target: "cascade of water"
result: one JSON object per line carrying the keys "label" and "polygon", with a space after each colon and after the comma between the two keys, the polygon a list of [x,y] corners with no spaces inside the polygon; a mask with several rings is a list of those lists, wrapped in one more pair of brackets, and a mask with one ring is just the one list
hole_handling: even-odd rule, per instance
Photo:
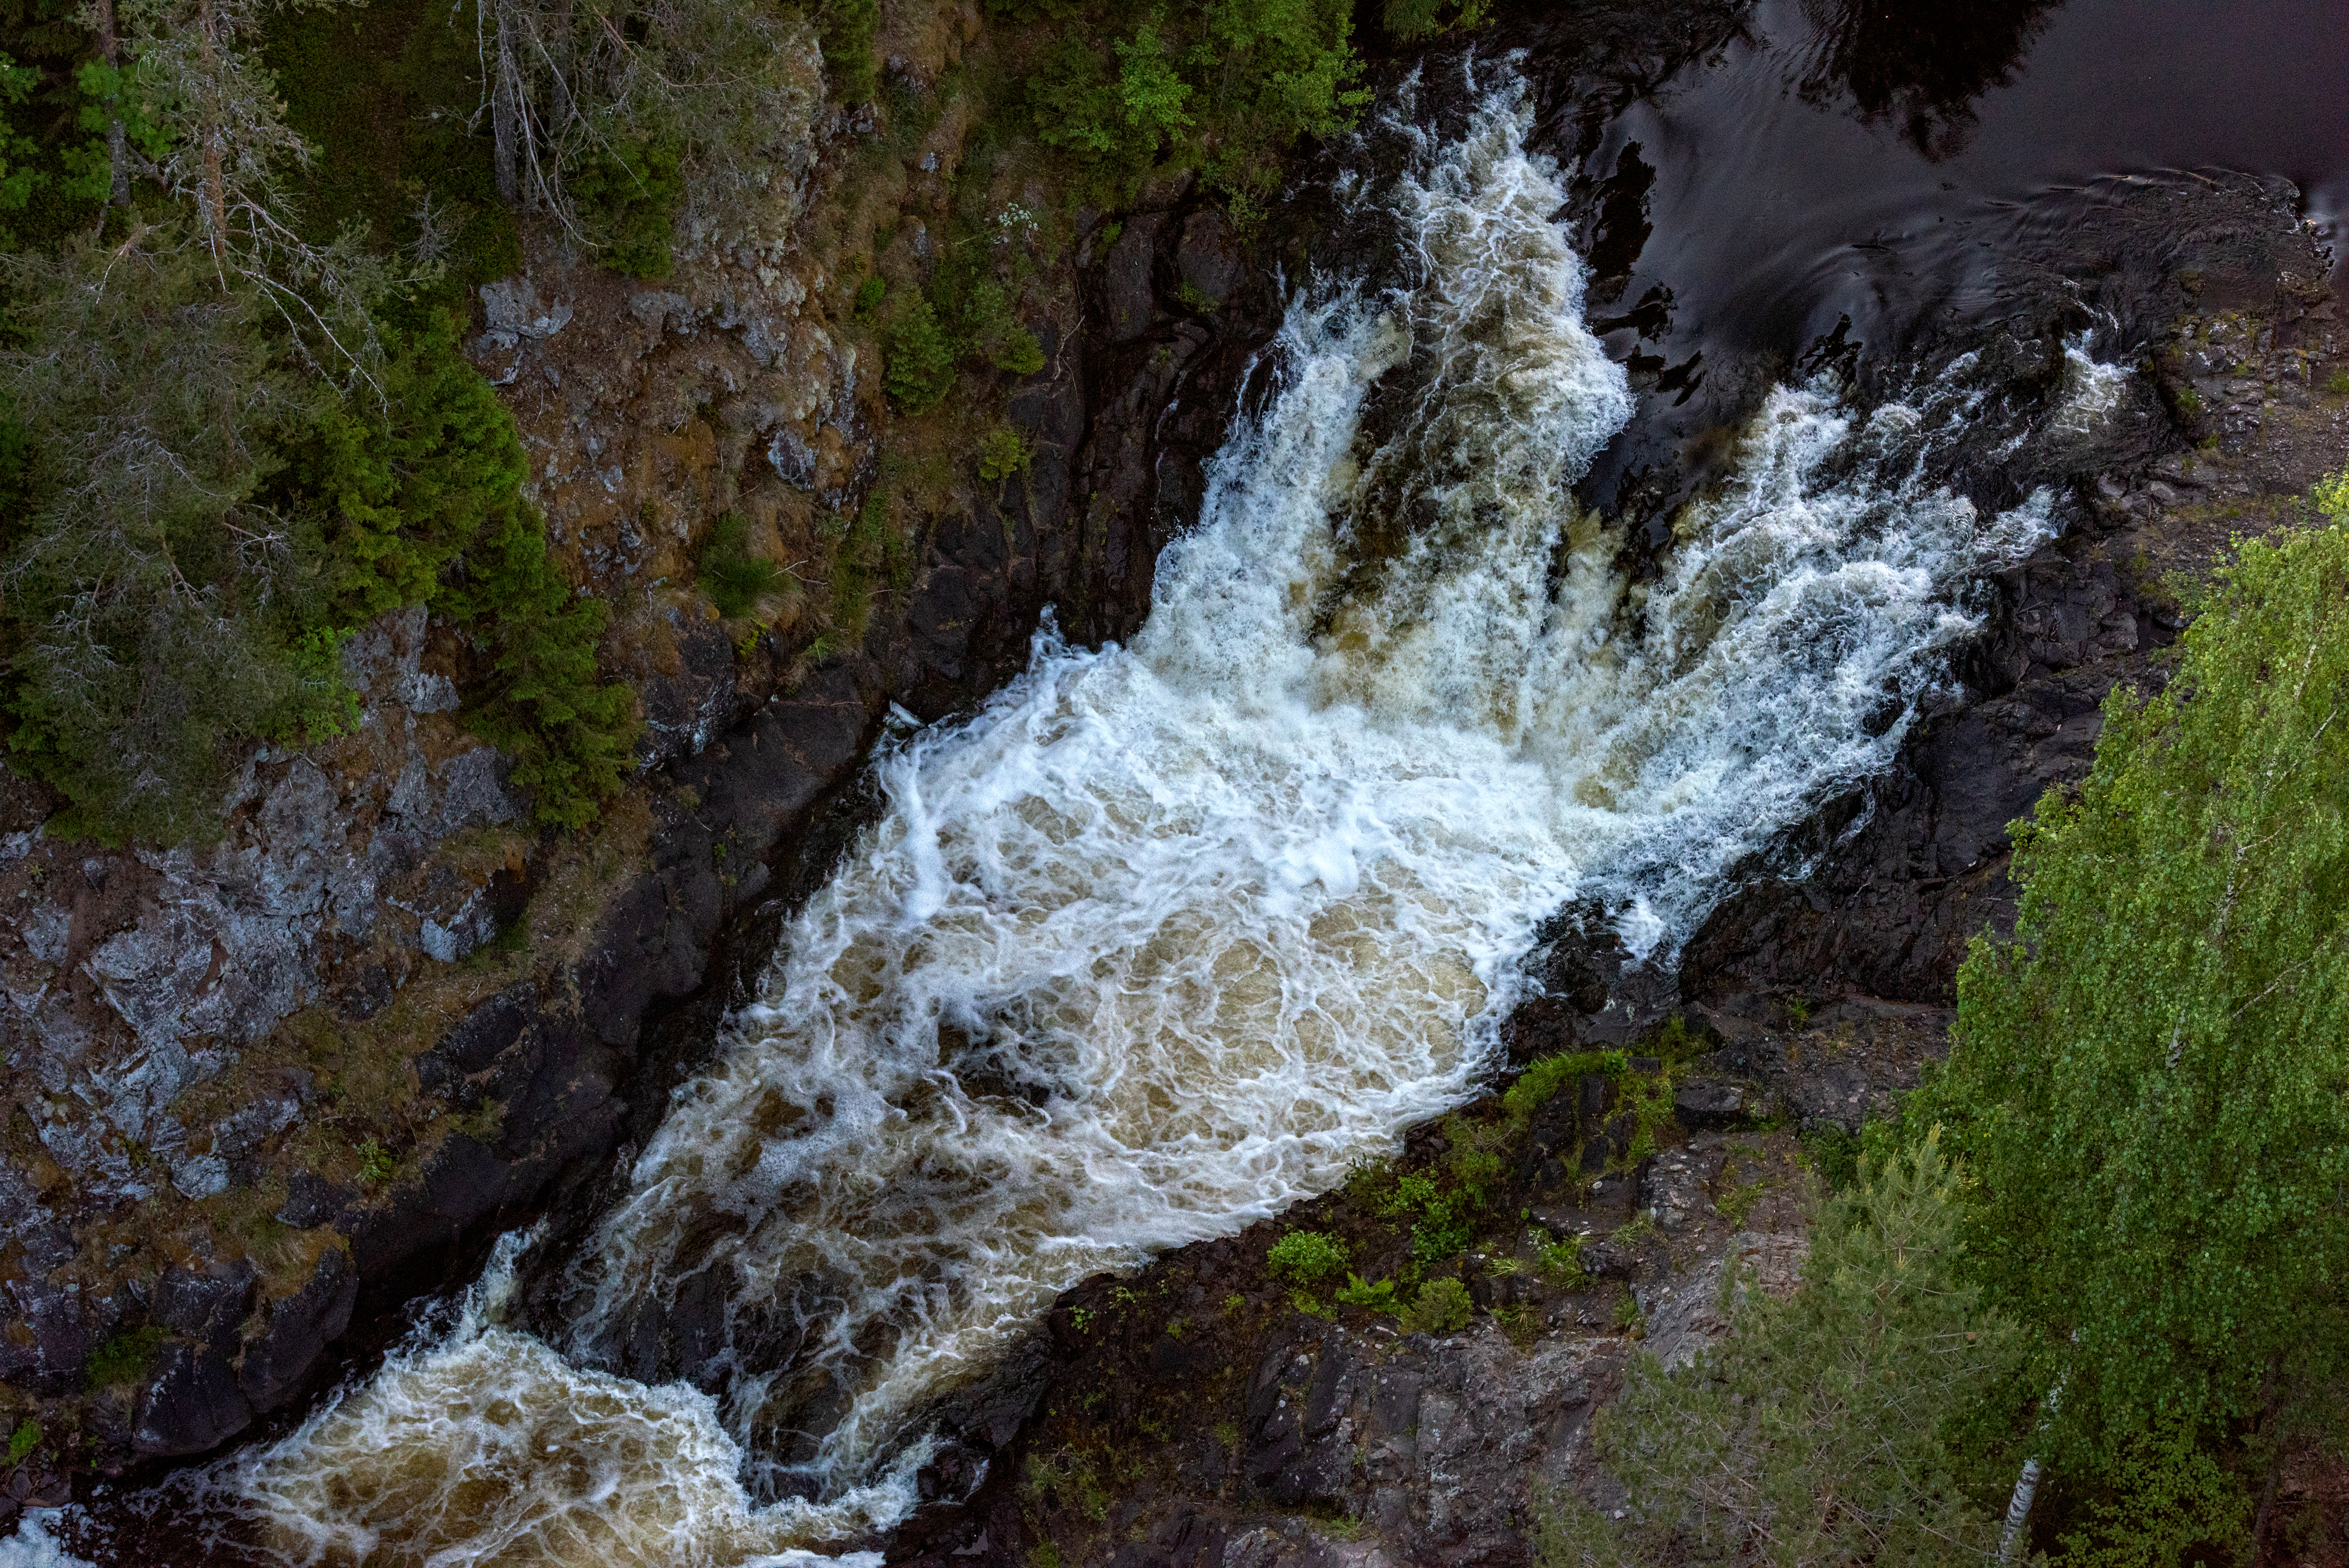
{"label": "cascade of water", "polygon": [[[1570,484],[1630,412],[1623,376],[1580,321],[1583,268],[1550,216],[1565,201],[1555,168],[1522,146],[1529,112],[1515,82],[1494,89],[1456,141],[1427,140],[1389,195],[1408,247],[1405,282],[1382,296],[1330,287],[1299,298],[1276,348],[1280,389],[1216,460],[1199,525],[1163,556],[1152,618],[1131,648],[1085,651],[1040,634],[1030,669],[968,722],[912,735],[874,763],[888,809],[788,929],[757,1002],[730,1020],[714,1067],[681,1095],[574,1272],[575,1323],[561,1351],[475,1314],[225,1477],[300,1562],[733,1563],[890,1522],[910,1507],[925,1406],[984,1370],[1056,1293],[1092,1272],[1237,1228],[1335,1183],[1350,1162],[1475,1092],[1537,921],[1571,898],[1603,899],[1640,953],[1664,961],[1723,892],[1726,871],[1832,788],[1884,764],[1970,616],[1965,586],[2044,535],[2044,500],[1992,519],[1920,477],[1933,432],[1965,411],[1953,392],[1851,419],[1825,388],[1775,392],[1745,436],[1732,478],[1685,514],[1660,578],[1634,587],[1617,572],[1619,539],[1573,505]],[[724,1398],[601,1373],[682,1296],[719,1290],[728,1334],[698,1368]],[[1363,436],[1365,397],[1381,379],[1404,400],[1377,444]]]}

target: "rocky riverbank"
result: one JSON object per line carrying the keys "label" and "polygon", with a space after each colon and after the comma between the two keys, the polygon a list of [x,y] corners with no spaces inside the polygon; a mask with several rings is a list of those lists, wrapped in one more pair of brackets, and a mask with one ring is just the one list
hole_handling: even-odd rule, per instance
{"label": "rocky riverbank", "polygon": [[[548,235],[522,275],[484,289],[473,352],[519,420],[554,545],[582,586],[620,607],[605,659],[628,673],[647,721],[641,773],[592,836],[535,834],[501,759],[454,725],[453,634],[413,610],[364,628],[344,653],[363,711],[351,737],[302,753],[261,750],[247,766],[221,844],[160,853],[54,841],[40,827],[56,802],[11,776],[0,798],[8,1118],[0,1179],[0,1426],[36,1434],[0,1490],[0,1517],[140,1464],[151,1469],[276,1430],[406,1325],[405,1303],[471,1277],[494,1235],[592,1191],[619,1147],[647,1131],[780,919],[862,819],[853,784],[890,723],[939,719],[974,703],[1019,668],[1047,606],[1070,636],[1098,642],[1139,624],[1158,545],[1191,513],[1250,356],[1278,321],[1274,241],[1244,256],[1221,210],[1184,179],[1142,194],[1120,224],[1086,213],[1071,249],[1044,255],[1026,308],[1045,362],[999,394],[1030,459],[1009,483],[983,480],[968,458],[911,451],[929,465],[898,575],[874,591],[861,640],[843,646],[812,616],[741,634],[695,587],[696,552],[721,514],[788,536],[858,506],[908,450],[881,395],[878,366],[812,244],[699,252],[657,291],[576,265]],[[916,267],[922,215],[943,210],[969,121],[929,111],[931,129],[873,184],[874,121],[802,126],[789,215],[852,248],[890,224]],[[897,95],[918,109],[977,29],[976,15],[906,42]],[[1001,199],[1045,204],[1031,171],[1012,171]]]}
{"label": "rocky riverbank", "polygon": [[[990,482],[963,455],[890,443],[878,365],[859,352],[846,255],[867,246],[918,273],[971,124],[942,111],[908,137],[812,109],[784,155],[792,223],[840,229],[829,250],[775,242],[696,253],[657,289],[568,265],[543,235],[524,272],[484,291],[472,351],[520,421],[557,554],[619,612],[605,657],[635,684],[647,722],[642,774],[592,837],[536,835],[502,763],[454,723],[455,634],[415,613],[365,627],[345,653],[363,721],[344,741],[253,758],[221,845],[160,855],[59,843],[39,830],[54,802],[13,781],[0,797],[8,1115],[0,1169],[0,1417],[35,1438],[9,1467],[0,1514],[278,1431],[401,1328],[409,1303],[470,1278],[497,1232],[543,1217],[583,1226],[771,945],[777,924],[865,818],[861,763],[900,710],[924,722],[962,711],[1018,669],[1046,605],[1078,640],[1123,637],[1143,618],[1157,548],[1190,518],[1251,361],[1315,254],[1295,213],[1244,241],[1216,203],[1177,180],[1039,250],[1021,312],[1045,363],[997,389],[1030,466]],[[1734,1258],[1783,1283],[1800,1257],[1799,1131],[1855,1130],[1943,1049],[1949,981],[1970,937],[2006,909],[2005,824],[2085,771],[2106,691],[2153,679],[2188,610],[2180,593],[2237,532],[2289,522],[2310,482],[2349,454],[2349,359],[2323,265],[2284,190],[2184,176],[2094,188],[2055,223],[2003,234],[1992,308],[1807,368],[1844,370],[1868,406],[1945,377],[1980,394],[1978,425],[1935,472],[1990,508],[2049,483],[2067,530],[1984,599],[1985,627],[1887,775],[1827,805],[1745,871],[1671,975],[1640,970],[1593,924],[1562,916],[1532,961],[1547,990],[1509,1022],[1514,1063],[1589,1048],[1658,1054],[1589,1073],[1522,1116],[1495,1096],[1416,1137],[1397,1167],[1250,1231],[1069,1293],[1006,1373],[947,1411],[926,1510],[886,1542],[893,1561],[1144,1565],[1522,1562],[1543,1485],[1607,1486],[1583,1461],[1588,1423],[1630,1354],[1701,1342],[1719,1272]],[[857,514],[890,462],[925,465],[902,550],[850,640],[809,618],[750,631],[720,617],[690,581],[717,518],[730,514],[783,557]],[[1735,6],[1582,7],[1539,36],[1561,155],[1596,124],[1568,110],[1633,92],[1729,36]],[[1415,1266],[1460,1279],[1466,1319],[1423,1327],[1273,1275],[1266,1255],[1290,1231],[1332,1236],[1368,1286]],[[1457,1193],[1464,1152],[1490,1158],[1462,1262],[1415,1258],[1407,1179]],[[1675,507],[1705,482],[1702,457],[1656,452],[1620,493],[1643,520],[1629,564],[1651,570]],[[972,8],[896,40],[895,78],[918,105],[985,29]],[[1013,169],[991,174],[997,203],[1049,203]],[[2067,347],[2098,324],[2102,369]],[[1574,215],[1596,250],[1606,212]]]}
{"label": "rocky riverbank", "polygon": [[[2199,577],[2223,557],[2228,539],[2303,518],[2308,485],[2349,456],[2349,347],[2320,254],[2282,192],[2251,182],[2183,178],[2106,188],[2099,214],[2064,243],[2097,247],[2102,287],[2127,296],[2116,400],[2092,440],[2066,428],[2061,256],[2024,252],[2012,264],[2003,373],[2006,405],[1948,465],[1952,481],[1999,493],[2000,462],[2036,443],[2013,472],[2071,472],[2074,526],[2001,582],[1954,690],[1912,732],[1891,774],[1829,805],[1752,867],[1669,975],[1637,968],[1609,932],[1568,910],[1530,961],[1547,986],[1506,1026],[1516,1067],[1567,1050],[1673,1048],[1654,1083],[1653,1150],[1629,1161],[1616,1083],[1581,1079],[1525,1116],[1497,1095],[1413,1136],[1394,1165],[1231,1239],[1182,1249],[1130,1278],[1098,1277],[1063,1296],[1022,1360],[942,1417],[953,1440],[927,1477],[940,1501],[884,1543],[889,1562],[1088,1564],[1109,1568],[1321,1568],[1529,1563],[1547,1489],[1570,1488],[1608,1507],[1612,1482],[1588,1461],[1588,1428],[1632,1355],[1685,1355],[1720,1330],[1716,1294],[1723,1270],[1750,1268],[1764,1289],[1791,1283],[1800,1266],[1807,1183],[1947,1050],[1951,980],[1971,934],[2012,919],[2006,825],[2087,771],[2104,696],[2116,683],[2158,681]],[[1469,1310],[1436,1328],[1293,1288],[1269,1262],[1282,1237],[1306,1231],[1336,1238],[1366,1282],[1409,1271],[1413,1221],[1391,1195],[1413,1177],[1457,1189],[1460,1149],[1491,1154],[1506,1176],[1456,1262]],[[1925,361],[1963,375],[1992,357],[1980,328],[1921,348]],[[2320,1501],[2338,1480],[2312,1470],[2289,1484]],[[1579,1236],[1577,1268],[1555,1261]]]}

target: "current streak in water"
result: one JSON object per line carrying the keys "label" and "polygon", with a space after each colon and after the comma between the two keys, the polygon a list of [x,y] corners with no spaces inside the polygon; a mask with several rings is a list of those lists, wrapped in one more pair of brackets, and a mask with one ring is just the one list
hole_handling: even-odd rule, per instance
{"label": "current streak in water", "polygon": [[[888,810],[788,929],[757,1002],[731,1020],[715,1067],[681,1096],[573,1274],[573,1330],[558,1347],[496,1324],[490,1305],[221,1478],[298,1562],[737,1563],[887,1524],[907,1511],[927,1405],[987,1370],[1053,1295],[1089,1274],[1239,1227],[1336,1183],[1350,1162],[1476,1091],[1537,921],[1571,898],[1602,899],[1637,950],[1662,963],[1723,893],[1728,869],[1834,787],[1883,765],[1971,616],[1965,587],[2044,535],[2043,502],[1992,518],[1916,477],[1919,454],[1962,407],[1926,397],[1855,424],[1826,389],[1780,389],[1747,431],[1733,479],[1682,515],[1661,574],[1635,588],[1617,571],[1619,538],[1575,506],[1570,485],[1631,412],[1623,376],[1581,322],[1583,267],[1549,216],[1565,202],[1557,169],[1522,146],[1528,111],[1510,80],[1445,144],[1408,129],[1409,103],[1379,132],[1416,141],[1411,171],[1382,193],[1406,238],[1406,284],[1382,296],[1328,286],[1300,296],[1273,351],[1280,390],[1216,460],[1199,524],[1160,561],[1152,617],[1131,648],[1084,651],[1040,635],[1031,668],[968,722],[912,735],[874,763]],[[720,1396],[617,1376],[679,1300],[717,1289],[728,1332],[677,1366]],[[1381,379],[1406,410],[1374,451],[1361,434],[1365,397]]]}

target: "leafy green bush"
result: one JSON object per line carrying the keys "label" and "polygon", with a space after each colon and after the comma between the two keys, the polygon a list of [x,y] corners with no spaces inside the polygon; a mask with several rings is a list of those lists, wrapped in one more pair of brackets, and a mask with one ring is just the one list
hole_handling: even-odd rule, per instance
{"label": "leafy green bush", "polygon": [[1032,460],[1032,451],[1018,431],[1008,424],[999,424],[980,439],[978,466],[982,478],[991,483],[1000,482],[1029,468]]}
{"label": "leafy green bush", "polygon": [[1542,1276],[1557,1288],[1569,1292],[1581,1290],[1592,1282],[1580,1260],[1584,1238],[1577,1234],[1558,1243],[1543,1245],[1540,1249],[1537,1267]]}
{"label": "leafy green bush", "polygon": [[1535,1060],[1502,1096],[1503,1107],[1514,1125],[1521,1128],[1530,1123],[1532,1116],[1561,1090],[1587,1075],[1602,1075],[1619,1078],[1629,1070],[1628,1056],[1619,1050],[1589,1053],[1562,1054]]}
{"label": "leafy green bush", "polygon": [[701,589],[724,618],[732,618],[750,614],[765,597],[776,590],[783,574],[772,561],[749,553],[746,523],[737,513],[728,512],[716,520],[697,561],[697,577]]}
{"label": "leafy green bush", "polygon": [[119,1333],[94,1352],[84,1372],[88,1386],[93,1390],[134,1384],[143,1376],[167,1334],[163,1328],[151,1325]]}
{"label": "leafy green bush", "polygon": [[2340,1261],[2349,1257],[2349,1118],[2340,1048],[2349,1025],[2349,482],[2333,480],[2317,493],[2328,522],[2241,544],[2182,639],[2175,677],[2157,694],[2116,689],[2108,700],[2092,772],[2075,800],[2052,793],[2015,831],[2014,874],[2023,889],[2013,938],[1979,937],[1961,973],[1953,1054],[1906,1114],[1946,1123],[1979,1174],[1963,1227],[1974,1273],[1996,1304],[2044,1331],[2063,1395],[2050,1418],[2048,1459],[2076,1482],[2116,1473],[2134,1440],[2181,1419],[2204,1444],[2244,1448],[2240,1483],[2260,1487],[2293,1436],[2329,1420],[2323,1403],[2349,1369],[2349,1299]]}
{"label": "leafy green bush", "polygon": [[[1075,28],[1063,28],[1027,83],[1028,106],[1040,140],[1071,155],[1112,186],[1129,185],[1164,160],[1199,167],[1244,217],[1278,185],[1280,158],[1301,136],[1329,137],[1349,127],[1370,95],[1353,86],[1361,67],[1350,47],[1351,7],[1339,0],[1207,0],[1154,13],[1126,37],[1094,38]],[[999,7],[1034,20],[1053,8],[1040,5]]]}
{"label": "leafy green bush", "polygon": [[1316,1291],[1345,1272],[1350,1251],[1342,1241],[1323,1232],[1294,1230],[1282,1237],[1268,1251],[1268,1266],[1276,1278],[1299,1290]]}
{"label": "leafy green bush", "polygon": [[832,96],[841,103],[863,103],[874,99],[878,83],[874,53],[880,20],[879,0],[824,0],[816,9],[825,70],[832,86]]}
{"label": "leafy green bush", "polygon": [[1467,1325],[1474,1314],[1473,1299],[1467,1286],[1460,1280],[1447,1277],[1430,1281],[1423,1286],[1400,1315],[1400,1325],[1405,1333],[1444,1334],[1456,1332]]}
{"label": "leafy green bush", "polygon": [[1391,36],[1405,43],[1419,42],[1446,31],[1472,29],[1481,25],[1490,11],[1489,0],[1459,0],[1455,7],[1445,0],[1384,0],[1381,24]]}
{"label": "leafy green bush", "polygon": [[1349,1273],[1348,1282],[1335,1293],[1335,1300],[1340,1303],[1400,1314],[1403,1309],[1397,1298],[1397,1284],[1392,1278],[1367,1282],[1360,1274]]}
{"label": "leafy green bush", "polygon": [[6,1446],[5,1458],[0,1458],[0,1463],[11,1467],[21,1465],[39,1445],[44,1434],[42,1426],[36,1419],[27,1417],[21,1419],[13,1431]]}
{"label": "leafy green bush", "polygon": [[926,413],[939,405],[953,388],[957,353],[941,327],[931,301],[918,293],[900,306],[885,334],[885,381],[891,400],[907,413]]}
{"label": "leafy green bush", "polygon": [[1723,1282],[1729,1336],[1678,1373],[1644,1355],[1631,1366],[1621,1398],[1594,1421],[1599,1453],[1625,1488],[1628,1517],[1619,1522],[1562,1499],[1544,1524],[1539,1556],[1546,1568],[1587,1563],[1938,1565],[1985,1558],[1995,1537],[1992,1518],[1971,1500],[1998,1472],[1974,1467],[1951,1440],[1951,1423],[2009,1386],[2024,1358],[2024,1334],[1980,1305],[1979,1293],[1957,1282],[1959,1172],[1930,1137],[1896,1160],[1867,1164],[1850,1191],[1821,1200],[1799,1289],[1784,1301],[1733,1279]]}

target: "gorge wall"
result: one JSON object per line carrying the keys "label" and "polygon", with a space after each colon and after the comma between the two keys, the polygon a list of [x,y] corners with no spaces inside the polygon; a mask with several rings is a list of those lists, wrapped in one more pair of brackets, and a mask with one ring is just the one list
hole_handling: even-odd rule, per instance
{"label": "gorge wall", "polygon": [[[775,206],[740,239],[689,243],[657,286],[596,270],[533,232],[523,271],[482,291],[469,352],[516,418],[564,571],[616,609],[602,654],[642,708],[640,771],[591,836],[538,833],[502,761],[456,724],[457,632],[414,610],[366,626],[344,653],[364,720],[345,740],[253,755],[220,845],[154,853],[58,842],[40,831],[56,802],[9,774],[0,805],[7,1121],[0,1175],[0,1417],[37,1420],[47,1444],[1,1509],[127,1489],[171,1465],[278,1433],[409,1324],[418,1300],[472,1278],[498,1233],[550,1215],[558,1241],[592,1223],[800,902],[872,812],[864,760],[890,726],[962,713],[1021,668],[1045,607],[1075,643],[1129,638],[1143,619],[1160,546],[1192,522],[1255,360],[1327,234],[1310,189],[1249,232],[1180,176],[1104,214],[1016,166],[984,171],[986,208],[1048,213],[1016,306],[1045,366],[994,378],[925,425],[891,411],[873,328],[854,304],[868,252],[899,288],[933,266],[980,96],[955,89],[994,25],[968,5],[888,16],[882,44],[896,94],[881,111],[826,108],[812,45],[806,116],[779,153]],[[2349,446],[2349,410],[2325,381],[2349,366],[2323,262],[2285,190],[2246,179],[2177,179],[2098,191],[2090,217],[2002,255],[1995,310],[1842,360],[1865,401],[1888,400],[1972,354],[1993,411],[1934,474],[1992,509],[2019,502],[2024,475],[2056,481],[2068,531],[1997,583],[1989,620],[1884,775],[1829,803],[1744,867],[1669,976],[1644,970],[1597,923],[1561,918],[1533,961],[1544,987],[1506,1025],[1516,1062],[1570,1045],[1636,1045],[1677,1012],[1703,1037],[1668,1145],[1580,1217],[1613,1224],[1661,1205],[1687,1220],[1577,1290],[1486,1282],[1463,1332],[1391,1334],[1367,1312],[1298,1313],[1258,1260],[1283,1229],[1330,1226],[1370,1250],[1393,1242],[1342,1195],[1065,1296],[1004,1374],[941,1415],[950,1439],[922,1480],[933,1505],[884,1542],[892,1561],[1112,1563],[1123,1568],[1527,1561],[1537,1484],[1578,1484],[1586,1423],[1640,1332],[1692,1338],[1724,1255],[1785,1268],[1800,1247],[1793,1128],[1859,1126],[1943,1048],[1950,980],[1971,934],[2002,919],[2006,824],[2085,772],[2106,691],[2152,679],[2185,614],[2172,575],[2204,572],[2233,533],[2282,524]],[[1733,36],[1738,6],[1591,6],[1504,29],[1542,58],[1551,149],[1568,162],[1599,113]],[[778,565],[830,559],[876,493],[893,508],[855,618],[822,582],[790,587],[757,623],[722,616],[694,579],[721,516]],[[1712,476],[1704,454],[1657,448],[1600,473],[1637,522],[1624,569],[1651,576],[1673,513]],[[1514,1205],[1574,1230],[1543,1161],[1607,1136],[1604,1106],[1509,1147]],[[2090,317],[2111,321],[2099,352],[2128,372],[2094,431],[2061,427],[2082,371],[2066,341]],[[1019,432],[1029,465],[985,478],[970,441],[993,423]],[[1416,1170],[1499,1114],[1484,1102],[1406,1151]],[[1574,213],[1578,245],[1599,254],[1610,217]],[[120,1548],[164,1562],[175,1547],[131,1530]],[[1455,54],[1424,67],[1440,107]]]}

